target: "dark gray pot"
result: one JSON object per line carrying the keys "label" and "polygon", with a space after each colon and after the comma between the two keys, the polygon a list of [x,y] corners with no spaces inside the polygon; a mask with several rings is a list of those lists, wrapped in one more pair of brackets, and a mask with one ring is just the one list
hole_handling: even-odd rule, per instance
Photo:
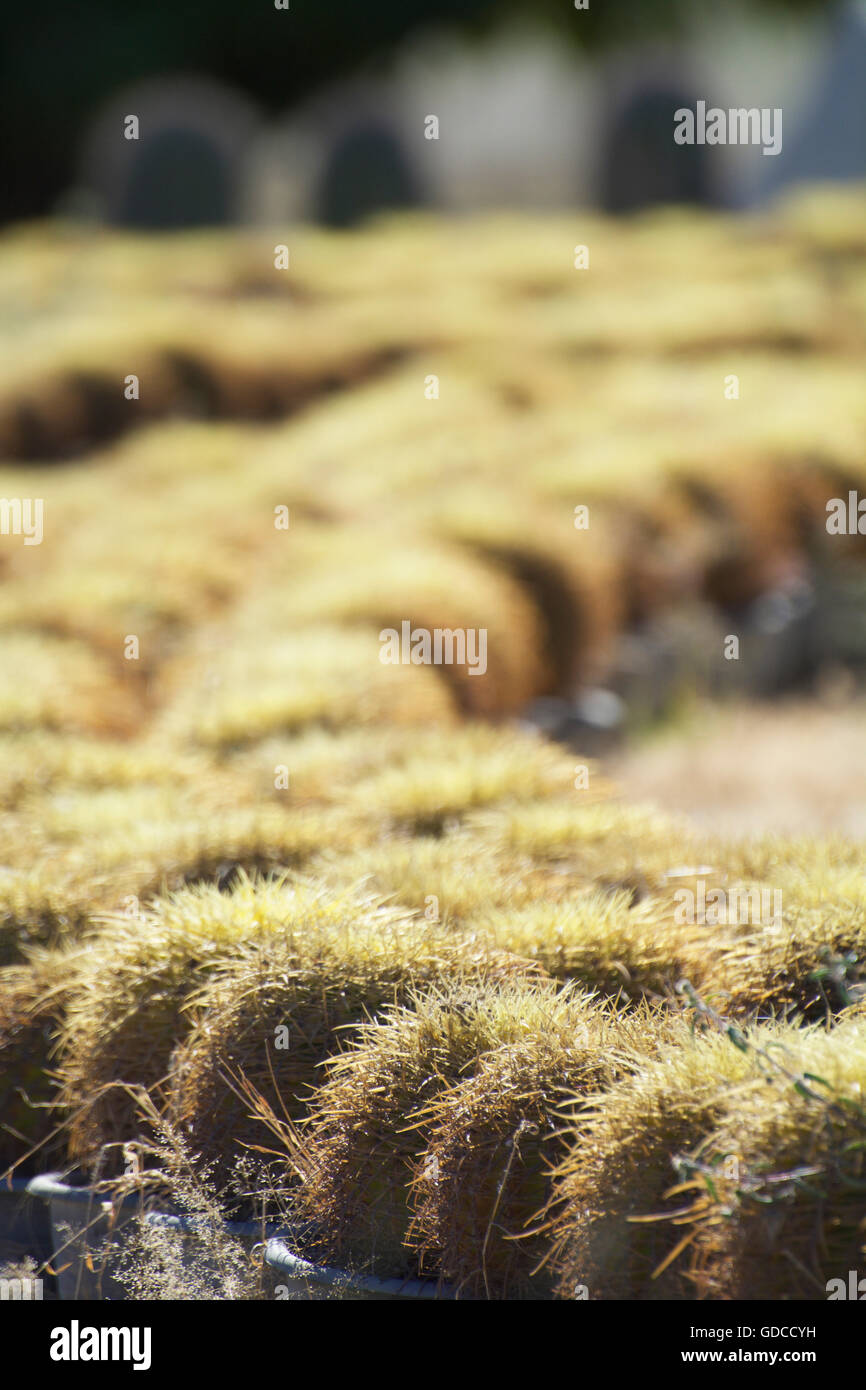
{"label": "dark gray pot", "polygon": [[410,1300],[451,1300],[456,1296],[452,1287],[435,1280],[419,1280],[385,1279],[355,1274],[311,1263],[297,1255],[281,1237],[273,1237],[266,1242],[265,1261],[274,1274],[276,1285],[274,1296],[281,1299],[315,1301],[328,1299],[377,1301]]}

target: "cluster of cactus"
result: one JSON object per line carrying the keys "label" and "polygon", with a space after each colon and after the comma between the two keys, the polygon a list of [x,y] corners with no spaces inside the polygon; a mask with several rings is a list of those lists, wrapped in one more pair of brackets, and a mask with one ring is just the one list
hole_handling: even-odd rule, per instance
{"label": "cluster of cactus", "polygon": [[[846,840],[728,842],[619,799],[594,763],[515,721],[530,701],[603,678],[622,632],[681,601],[740,604],[761,593],[779,569],[826,550],[825,501],[863,479],[862,317],[836,315],[840,279],[864,301],[863,195],[855,191],[824,220],[807,204],[772,213],[772,239],[701,215],[593,226],[607,250],[590,277],[559,268],[573,229],[556,219],[447,228],[423,219],[357,239],[350,264],[338,239],[303,231],[291,288],[232,237],[167,239],[136,262],[120,234],[77,269],[93,293],[70,302],[53,290],[82,249],[74,239],[12,237],[0,253],[0,300],[28,303],[26,334],[0,336],[2,492],[45,498],[42,544],[0,534],[0,1162],[116,1173],[161,1114],[220,1185],[226,1211],[243,1209],[242,1163],[261,1151],[256,1193],[309,1234],[309,1252],[380,1273],[441,1276],[467,1297],[692,1297],[715,1291],[809,1297],[863,1247],[857,1204],[858,1087],[865,1083],[866,908],[859,846]],[[486,670],[380,662],[379,633],[407,622],[420,629],[485,630]],[[782,895],[778,921],[682,919],[677,898],[712,892]],[[732,353],[753,385],[734,410],[721,389]],[[140,380],[140,398],[112,404],[119,362]],[[660,276],[634,307],[650,256]],[[863,541],[850,535],[838,554],[855,562]],[[841,235],[846,254],[823,270]],[[416,294],[422,262],[431,293]],[[737,1153],[738,1176],[717,1158]]]}

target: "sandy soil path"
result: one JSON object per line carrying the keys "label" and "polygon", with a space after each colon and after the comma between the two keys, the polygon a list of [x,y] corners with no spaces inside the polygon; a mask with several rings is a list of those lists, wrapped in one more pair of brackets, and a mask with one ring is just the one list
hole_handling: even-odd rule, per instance
{"label": "sandy soil path", "polygon": [[657,735],[606,760],[604,766],[627,800],[641,800],[688,816],[697,824],[726,835],[768,832],[818,834],[837,832],[866,840],[866,702],[851,702],[840,707],[799,702],[744,706],[735,709],[701,708],[678,730]]}

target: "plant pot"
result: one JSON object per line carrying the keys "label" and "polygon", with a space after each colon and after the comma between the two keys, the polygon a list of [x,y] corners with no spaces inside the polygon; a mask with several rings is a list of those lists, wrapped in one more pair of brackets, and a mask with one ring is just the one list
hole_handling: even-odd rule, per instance
{"label": "plant pot", "polygon": [[30,1255],[40,1266],[50,1259],[53,1249],[49,1214],[43,1202],[29,1192],[30,1178],[10,1178],[0,1183],[0,1265],[15,1264]]}
{"label": "plant pot", "polygon": [[65,1181],[59,1173],[49,1173],[32,1178],[25,1189],[31,1197],[42,1201],[47,1208],[52,1239],[51,1266],[56,1276],[59,1299],[65,1301],[123,1300],[126,1296],[123,1287],[114,1280],[106,1269],[107,1254],[106,1245],[141,1208],[139,1198],[134,1196],[113,1204],[88,1186],[75,1186]]}
{"label": "plant pot", "polygon": [[388,1301],[401,1299],[442,1300],[454,1299],[455,1293],[452,1287],[435,1280],[384,1279],[352,1273],[312,1263],[300,1257],[278,1236],[267,1241],[265,1259],[275,1278],[274,1296],[279,1299],[315,1301],[329,1299],[347,1300]]}
{"label": "plant pot", "polygon": [[[57,1273],[58,1297],[65,1301],[127,1300],[129,1296],[124,1286],[108,1271],[109,1237],[114,1253],[122,1238],[123,1227],[140,1214],[149,1225],[193,1235],[194,1223],[190,1218],[171,1213],[143,1211],[141,1196],[135,1194],[113,1204],[90,1187],[72,1185],[54,1172],[34,1178],[25,1186],[29,1195],[45,1204],[50,1218],[52,1267]],[[226,1233],[238,1240],[250,1253],[274,1231],[274,1225],[264,1226],[262,1222],[224,1222]],[[183,1260],[192,1268],[196,1256],[191,1238]]]}

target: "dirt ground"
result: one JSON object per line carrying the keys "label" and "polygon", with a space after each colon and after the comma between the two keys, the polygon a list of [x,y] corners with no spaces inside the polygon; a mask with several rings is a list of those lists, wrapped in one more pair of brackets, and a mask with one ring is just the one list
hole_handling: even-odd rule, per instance
{"label": "dirt ground", "polygon": [[723,834],[775,832],[793,834],[839,833],[866,839],[866,702],[822,703],[798,701],[730,708],[700,707],[679,728],[655,735],[606,760],[603,768],[616,782],[625,799],[644,801],[670,812],[684,813],[698,825]]}

